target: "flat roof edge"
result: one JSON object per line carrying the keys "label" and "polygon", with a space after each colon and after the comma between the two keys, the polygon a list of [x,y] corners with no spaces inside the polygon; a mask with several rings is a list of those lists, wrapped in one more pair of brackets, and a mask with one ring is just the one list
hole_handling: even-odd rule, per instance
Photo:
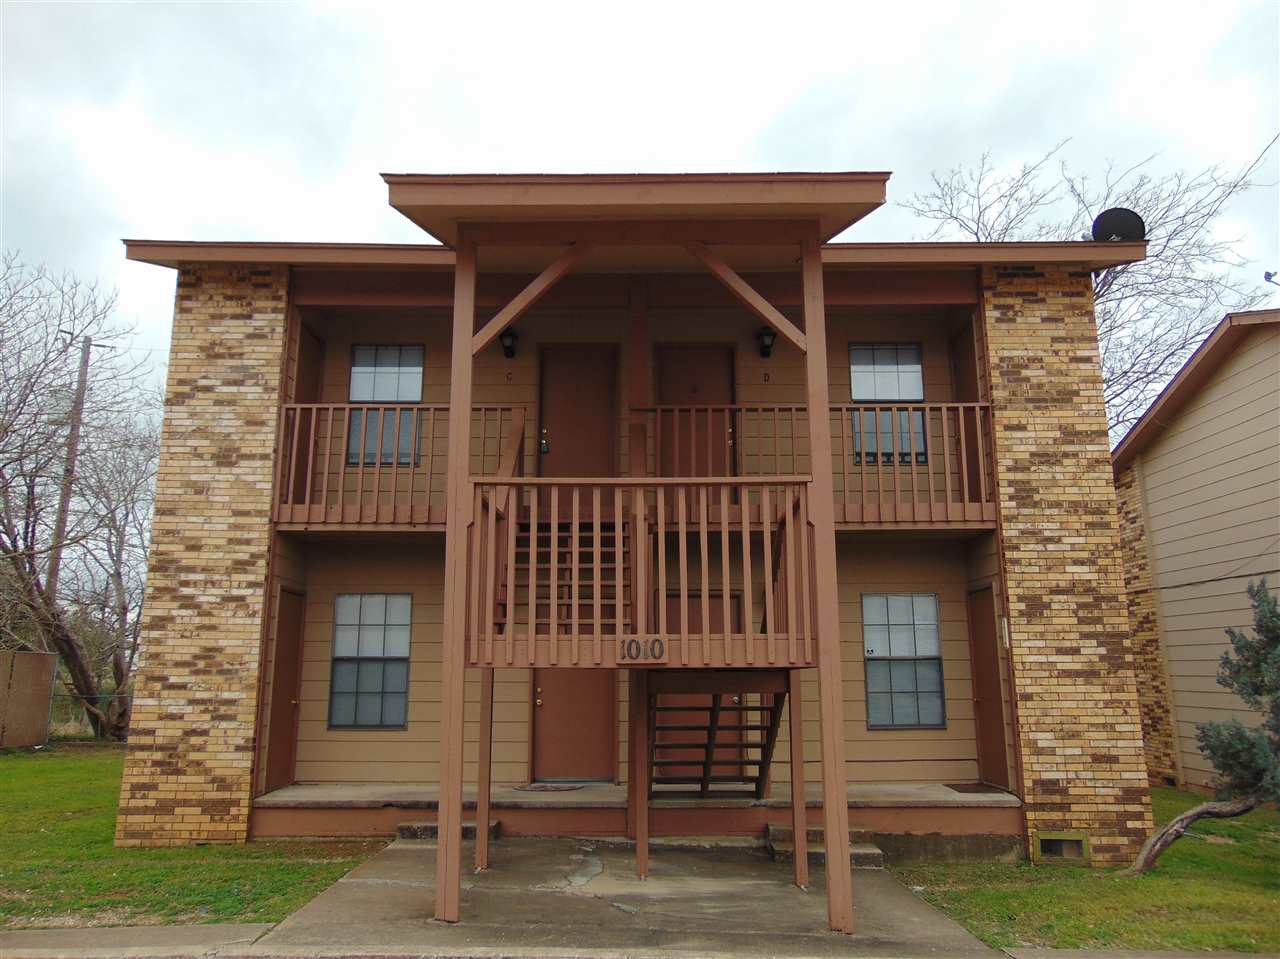
{"label": "flat roof edge", "polygon": [[173,268],[185,263],[203,262],[279,264],[295,266],[327,266],[450,267],[456,262],[453,249],[433,244],[388,244],[366,243],[179,241],[167,240],[123,239],[127,259]]}
{"label": "flat roof edge", "polygon": [[[441,268],[452,266],[456,258],[453,249],[435,244],[195,241],[124,239],[127,259],[174,268],[185,262],[237,262],[283,264],[301,266],[421,266]],[[1094,242],[1079,241],[1056,243],[828,243],[821,248],[824,266],[874,267],[921,266],[962,267],[1048,263],[1100,268],[1138,261],[1146,254],[1146,243]]]}
{"label": "flat roof edge", "polygon": [[874,266],[898,266],[917,265],[961,267],[991,265],[1058,264],[1079,266],[1096,269],[1136,262],[1146,258],[1147,242],[1048,241],[1044,242],[1004,242],[1000,243],[956,242],[827,243],[822,248],[823,265]]}

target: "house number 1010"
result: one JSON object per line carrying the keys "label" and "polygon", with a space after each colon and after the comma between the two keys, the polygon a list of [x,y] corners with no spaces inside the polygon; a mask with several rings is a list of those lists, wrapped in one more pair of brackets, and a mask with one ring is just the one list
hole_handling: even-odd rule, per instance
{"label": "house number 1010", "polygon": [[650,638],[623,638],[619,640],[618,662],[637,662],[656,663],[665,662],[666,656],[665,642],[661,638],[654,637]]}

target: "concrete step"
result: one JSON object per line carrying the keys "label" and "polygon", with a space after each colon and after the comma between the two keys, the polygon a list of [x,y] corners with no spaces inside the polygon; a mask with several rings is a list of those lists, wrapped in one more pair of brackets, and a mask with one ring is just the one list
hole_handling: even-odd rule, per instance
{"label": "concrete step", "polygon": [[[438,823],[431,821],[413,821],[400,823],[397,827],[397,837],[401,839],[418,840],[438,840]],[[464,822],[462,828],[462,836],[464,840],[474,840],[476,833],[476,824],[472,822]],[[500,821],[492,820],[489,824],[489,837],[494,840],[500,837]]]}
{"label": "concrete step", "polygon": [[[886,863],[883,851],[868,839],[865,833],[850,830],[850,860],[852,868],[871,869],[882,869]],[[772,859],[781,862],[791,862],[795,855],[794,834],[792,828],[769,825],[766,829],[766,847]],[[822,828],[811,826],[808,830],[808,856],[810,861],[816,863],[825,862],[824,832]]]}

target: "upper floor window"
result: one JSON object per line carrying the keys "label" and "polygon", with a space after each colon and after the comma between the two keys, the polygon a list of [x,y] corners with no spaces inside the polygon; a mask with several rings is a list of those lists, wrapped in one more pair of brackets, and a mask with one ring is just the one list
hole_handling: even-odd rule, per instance
{"label": "upper floor window", "polygon": [[862,609],[868,726],[874,728],[921,727],[945,727],[945,715],[937,596],[933,594],[863,594]]}
{"label": "upper floor window", "polygon": [[[353,351],[349,393],[350,402],[354,404],[416,404],[422,401],[424,348],[419,345],[356,346]],[[347,447],[347,458],[350,465],[398,464],[407,466],[416,454],[419,417],[411,410],[371,411],[366,415],[361,411],[352,411]]]}
{"label": "upper floor window", "polygon": [[407,681],[410,645],[411,596],[407,594],[341,594],[336,597],[330,696],[329,723],[331,727],[380,727],[403,728],[407,722]]}
{"label": "upper floor window", "polygon": [[[853,401],[877,405],[897,402],[918,403],[924,400],[922,350],[920,344],[850,344],[851,397]],[[927,434],[924,410],[865,410],[854,423],[853,447],[856,461],[861,462],[865,453],[867,463],[893,464],[895,449],[899,464],[927,463]]]}
{"label": "upper floor window", "polygon": [[356,346],[353,351],[349,398],[351,403],[421,403],[423,376],[423,347],[419,345],[380,345],[376,346]]}

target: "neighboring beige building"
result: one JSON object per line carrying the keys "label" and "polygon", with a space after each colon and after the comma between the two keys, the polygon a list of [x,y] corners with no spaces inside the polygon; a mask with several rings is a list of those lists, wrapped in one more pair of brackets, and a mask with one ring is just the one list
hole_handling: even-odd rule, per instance
{"label": "neighboring beige building", "polygon": [[1235,313],[1225,317],[1114,451],[1113,460],[1121,514],[1130,623],[1138,662],[1139,690],[1150,780],[1206,788],[1212,784],[1213,768],[1197,747],[1196,724],[1233,718],[1256,724],[1259,716],[1216,683],[1217,666],[1227,644],[1224,628],[1252,625],[1246,584],[1262,578],[1280,586],[1280,310]]}

